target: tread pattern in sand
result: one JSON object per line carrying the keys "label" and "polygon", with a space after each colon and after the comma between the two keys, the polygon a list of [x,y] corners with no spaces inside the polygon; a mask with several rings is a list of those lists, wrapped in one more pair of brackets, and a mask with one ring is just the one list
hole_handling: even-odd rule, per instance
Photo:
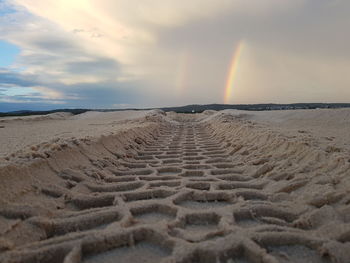
{"label": "tread pattern in sand", "polygon": [[[66,188],[52,186],[42,189],[43,193],[51,198],[65,198],[65,205],[60,214],[46,216],[34,210],[11,207],[1,209],[0,215],[8,220],[9,226],[21,219],[26,223],[20,226],[27,229],[28,233],[37,233],[34,237],[0,255],[1,262],[178,262],[266,262],[332,262],[327,252],[327,247],[331,247],[334,241],[313,235],[312,230],[303,228],[299,224],[303,211],[292,209],[288,202],[279,200],[280,193],[272,193],[266,190],[267,186],[275,181],[258,177],[245,166],[234,164],[222,138],[216,136],[203,125],[183,122],[180,126],[162,127],[159,137],[145,146],[132,158],[125,159],[114,166],[114,160],[93,160],[94,170],[68,170],[57,174],[66,182]],[[303,183],[296,181],[296,188]],[[344,235],[344,244],[349,241]]]}

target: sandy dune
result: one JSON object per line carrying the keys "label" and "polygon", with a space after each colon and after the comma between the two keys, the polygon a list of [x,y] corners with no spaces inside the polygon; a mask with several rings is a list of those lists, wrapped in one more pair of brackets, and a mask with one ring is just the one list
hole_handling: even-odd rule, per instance
{"label": "sandy dune", "polygon": [[229,110],[224,112],[234,115],[244,115],[245,119],[253,121],[269,127],[271,130],[278,131],[286,135],[290,135],[292,136],[299,133],[303,133],[306,136],[318,139],[323,142],[319,146],[323,146],[327,145],[350,149],[350,109],[316,109],[314,110],[296,110],[274,111],[266,111],[254,112]]}
{"label": "sandy dune", "polygon": [[[99,112],[88,112],[74,116],[69,113],[59,113],[37,116],[13,117],[0,118],[0,147],[0,158],[13,154],[23,149],[28,152],[28,147],[34,145],[34,149],[41,144],[45,144],[62,143],[68,139],[80,139],[88,137],[98,137],[104,135],[110,135],[127,126],[123,125],[124,120],[130,120],[144,117],[148,111],[122,111],[120,112],[109,112],[105,113]],[[128,128],[130,128],[131,121],[128,121]]]}
{"label": "sandy dune", "polygon": [[[37,126],[51,146],[47,147],[36,137],[26,149],[13,148],[2,151],[4,157],[0,171],[0,262],[236,262],[350,262],[350,167],[349,142],[349,110],[318,111],[254,112],[228,111],[186,115],[171,113],[166,115],[159,111],[124,113],[126,118],[111,114],[89,113],[79,116],[60,116],[61,120],[31,119],[30,126]],[[21,125],[29,120],[5,120],[5,129]],[[52,130],[57,130],[58,141],[52,135]],[[62,137],[63,132],[69,132],[67,136]],[[43,130],[49,123],[52,127]],[[337,132],[328,131],[337,127]],[[57,145],[51,148],[55,139]]]}

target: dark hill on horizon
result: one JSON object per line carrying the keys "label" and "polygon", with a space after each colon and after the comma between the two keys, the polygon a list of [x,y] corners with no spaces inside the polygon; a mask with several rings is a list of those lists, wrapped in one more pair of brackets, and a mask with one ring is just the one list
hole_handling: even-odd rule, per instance
{"label": "dark hill on horizon", "polygon": [[256,111],[279,110],[309,109],[324,108],[350,108],[350,103],[296,103],[292,104],[231,104],[207,104],[203,105],[197,104],[175,107],[146,108],[139,108],[117,109],[59,109],[43,111],[39,111],[23,110],[7,112],[0,112],[0,117],[17,116],[42,115],[59,112],[69,112],[75,115],[83,113],[89,111],[98,111],[105,112],[114,111],[137,110],[144,110],[159,109],[163,110],[167,112],[172,111],[179,113],[198,113],[202,112],[206,110],[214,110],[218,111],[228,109],[247,110]]}

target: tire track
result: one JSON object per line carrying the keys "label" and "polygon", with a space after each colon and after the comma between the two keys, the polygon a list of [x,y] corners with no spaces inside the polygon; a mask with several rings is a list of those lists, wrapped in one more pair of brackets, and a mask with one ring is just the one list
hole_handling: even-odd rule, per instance
{"label": "tire track", "polygon": [[41,236],[35,241],[20,245],[0,255],[1,262],[186,262],[333,262],[321,250],[335,241],[315,236],[298,224],[302,216],[301,211],[295,211],[285,202],[279,202],[274,193],[270,193],[266,188],[273,180],[258,177],[244,166],[234,163],[232,156],[225,146],[225,140],[200,123],[183,122],[176,126],[163,126],[157,139],[143,147],[133,158],[126,158],[122,161],[101,159],[92,161],[95,170],[67,170],[57,174],[66,182],[66,188],[53,186],[42,189],[43,193],[51,198],[64,198],[66,206],[62,213],[53,217],[37,216],[35,211],[23,211],[17,207],[9,207],[7,211],[2,209],[1,215],[7,219],[22,217],[25,221],[25,227]]}

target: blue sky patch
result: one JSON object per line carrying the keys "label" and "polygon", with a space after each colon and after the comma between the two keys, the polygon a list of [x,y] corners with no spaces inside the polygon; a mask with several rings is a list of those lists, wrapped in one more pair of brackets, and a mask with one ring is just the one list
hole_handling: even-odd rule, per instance
{"label": "blue sky patch", "polygon": [[9,66],[14,63],[15,60],[20,51],[20,49],[16,46],[5,41],[1,40],[0,41],[0,67],[5,67]]}
{"label": "blue sky patch", "polygon": [[16,11],[15,9],[11,7],[11,6],[7,1],[1,0],[0,1],[0,16],[3,16],[8,14],[15,13]]}

